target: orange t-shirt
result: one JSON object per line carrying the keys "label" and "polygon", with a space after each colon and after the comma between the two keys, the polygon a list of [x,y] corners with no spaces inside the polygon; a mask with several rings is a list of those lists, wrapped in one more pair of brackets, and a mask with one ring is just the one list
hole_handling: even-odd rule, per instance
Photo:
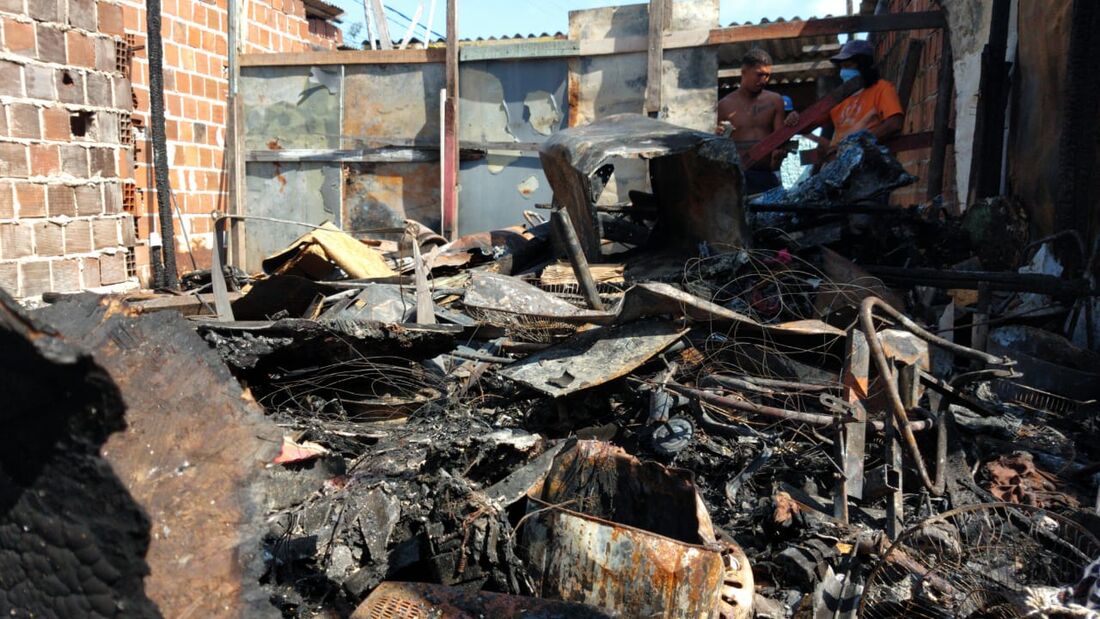
{"label": "orange t-shirt", "polygon": [[871,87],[863,89],[852,95],[831,109],[830,117],[835,128],[833,143],[837,143],[845,137],[857,131],[873,128],[886,119],[903,112],[896,89],[890,82],[880,79]]}

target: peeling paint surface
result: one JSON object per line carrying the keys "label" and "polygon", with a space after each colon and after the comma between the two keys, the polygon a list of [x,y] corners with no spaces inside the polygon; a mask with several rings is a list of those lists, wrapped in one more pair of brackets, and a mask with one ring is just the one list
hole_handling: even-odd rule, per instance
{"label": "peeling paint surface", "polygon": [[528,119],[532,127],[536,132],[548,136],[560,126],[563,115],[557,98],[551,93],[541,90],[528,93],[524,102]]}
{"label": "peeling paint surface", "polygon": [[489,150],[486,155],[486,160],[489,172],[494,175],[500,174],[505,168],[518,160],[523,155],[522,151]]}
{"label": "peeling paint surface", "polygon": [[[246,171],[247,194],[246,199],[246,212],[250,215],[278,218],[317,224],[329,221],[340,227],[340,169],[324,163],[275,163],[249,162]],[[301,235],[307,229],[297,226],[250,220],[244,224],[247,236],[245,248],[246,270],[258,268],[263,258],[283,249]]]}
{"label": "peeling paint surface", "polygon": [[537,176],[531,175],[517,185],[517,189],[519,192],[526,200],[530,200],[531,196],[539,189],[540,185]]}
{"label": "peeling paint surface", "polygon": [[460,72],[461,95],[459,136],[461,140],[476,142],[541,142],[552,132],[564,127],[564,115],[568,70],[567,61],[562,58],[551,59],[501,60],[462,63]]}
{"label": "peeling paint surface", "polygon": [[[534,205],[540,203],[551,203],[553,196],[552,191],[544,176],[539,158],[531,153],[515,159],[495,173],[491,169],[491,165],[484,160],[462,162],[460,169],[461,186],[460,190],[459,227],[460,235],[487,230],[499,229],[524,223],[523,210],[534,210]],[[538,187],[525,198],[517,189],[520,184],[532,177],[538,180]]]}
{"label": "peeling paint surface", "polygon": [[250,150],[299,148],[336,148],[339,144],[340,122],[339,113],[341,86],[338,71],[334,76],[332,68],[323,73],[324,84],[320,84],[311,72],[314,67],[301,66],[297,67],[247,67],[242,69],[240,91],[245,112],[245,149]]}

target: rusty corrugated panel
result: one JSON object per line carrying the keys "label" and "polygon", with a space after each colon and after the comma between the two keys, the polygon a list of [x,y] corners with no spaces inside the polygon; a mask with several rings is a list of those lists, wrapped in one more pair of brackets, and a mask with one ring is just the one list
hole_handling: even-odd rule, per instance
{"label": "rusty corrugated panel", "polygon": [[371,594],[352,614],[351,619],[428,619],[434,617],[449,619],[474,619],[482,617],[491,617],[495,619],[516,619],[536,617],[546,619],[608,619],[612,616],[590,606],[574,603],[479,591],[427,583],[383,582]]}
{"label": "rusty corrugated panel", "polygon": [[[735,553],[741,561],[736,569],[727,570],[708,515],[689,472],[643,462],[606,443],[579,440],[573,448],[559,454],[544,482],[527,493],[531,506],[522,533],[536,589],[541,596],[590,604],[627,617],[713,617],[723,612],[739,617],[751,616],[752,577],[742,553]],[[742,604],[738,609],[730,606],[737,599]],[[742,594],[724,589],[728,585]]]}

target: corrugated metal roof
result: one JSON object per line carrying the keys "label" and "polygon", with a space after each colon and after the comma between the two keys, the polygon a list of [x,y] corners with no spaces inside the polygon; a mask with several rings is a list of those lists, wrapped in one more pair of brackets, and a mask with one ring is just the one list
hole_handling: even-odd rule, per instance
{"label": "corrugated metal roof", "polygon": [[[725,79],[739,80],[733,73],[738,73],[741,58],[752,48],[761,48],[772,57],[774,63],[772,84],[812,82],[822,75],[834,72],[835,68],[827,60],[839,50],[838,36],[834,35],[815,36],[785,39],[773,39],[756,42],[746,42],[719,46],[718,54],[720,71]],[[730,23],[727,27],[762,25],[803,20],[798,16],[789,19],[781,18],[770,20],[766,18],[758,22]],[[820,19],[812,16],[806,19]]]}
{"label": "corrugated metal roof", "polygon": [[325,20],[338,21],[338,18],[346,12],[339,7],[320,0],[303,0],[307,16],[317,17]]}

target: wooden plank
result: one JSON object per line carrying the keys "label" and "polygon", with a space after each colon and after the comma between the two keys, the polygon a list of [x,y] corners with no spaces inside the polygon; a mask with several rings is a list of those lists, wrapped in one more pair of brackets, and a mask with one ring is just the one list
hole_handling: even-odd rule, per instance
{"label": "wooden plank", "polygon": [[[177,311],[186,316],[208,314],[207,308],[213,308],[215,303],[215,295],[210,293],[195,295],[191,294],[185,295],[161,295],[150,299],[137,301],[128,301],[129,305],[141,313],[148,313],[162,311]],[[228,301],[235,301],[241,297],[242,293],[236,291],[227,293]]]}
{"label": "wooden plank", "polygon": [[392,49],[392,40],[389,32],[388,25],[382,0],[371,0],[381,46],[383,50],[388,50]]}
{"label": "wooden plank", "polygon": [[666,0],[650,0],[648,13],[649,31],[647,47],[647,77],[644,108],[645,112],[652,117],[656,117],[660,110],[661,102],[663,52],[663,37],[665,25],[666,12],[668,8]]}
{"label": "wooden plank", "polygon": [[953,141],[954,135],[950,121],[954,91],[953,54],[949,36],[942,36],[943,40],[939,70],[936,106],[934,112],[934,133],[931,158],[929,165],[927,192],[928,200],[943,194],[947,145]]}
{"label": "wooden plank", "polygon": [[[772,76],[795,73],[801,73],[813,71],[819,71],[823,73],[836,74],[836,65],[830,61],[824,59],[822,60],[773,65]],[[718,71],[718,78],[740,78],[742,69],[738,68],[724,69]]]}
{"label": "wooden plank", "polygon": [[924,12],[898,13],[877,15],[863,15],[769,23],[765,24],[736,26],[711,30],[708,43],[712,45],[761,41],[765,40],[837,35],[850,32],[876,32],[927,29],[941,29],[947,27],[943,11],[926,11]]}
{"label": "wooden plank", "polygon": [[919,39],[910,39],[906,54],[901,69],[899,73],[900,77],[897,83],[897,90],[902,109],[907,111],[909,102],[919,67],[921,54],[924,46],[924,41]]}
{"label": "wooden plank", "polygon": [[444,102],[445,114],[443,152],[443,168],[444,179],[442,200],[444,215],[441,232],[451,240],[457,239],[458,229],[458,193],[457,189],[459,157],[458,131],[459,121],[459,45],[457,20],[458,0],[447,0],[446,27],[446,98]]}
{"label": "wooden plank", "polygon": [[408,64],[439,63],[445,61],[445,50],[440,48],[428,49],[382,50],[348,50],[293,53],[261,54],[244,54],[240,56],[241,67],[290,66],[347,65],[378,64]]}
{"label": "wooden plank", "polygon": [[793,126],[780,129],[755,145],[743,159],[742,163],[743,169],[750,169],[752,166],[770,156],[773,151],[785,143],[797,134],[810,130],[824,123],[828,118],[830,110],[849,96],[862,88],[862,78],[856,77],[844,83],[816,102],[800,114],[799,122]]}

